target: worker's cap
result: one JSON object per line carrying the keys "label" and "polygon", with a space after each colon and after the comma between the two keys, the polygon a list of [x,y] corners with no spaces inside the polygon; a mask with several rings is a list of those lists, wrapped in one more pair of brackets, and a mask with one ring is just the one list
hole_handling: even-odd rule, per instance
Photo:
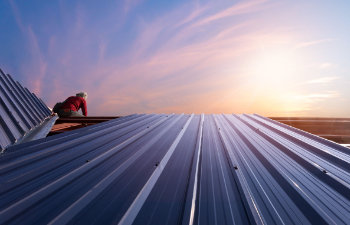
{"label": "worker's cap", "polygon": [[75,95],[78,97],[84,97],[82,98],[87,99],[88,96],[86,92],[80,92]]}

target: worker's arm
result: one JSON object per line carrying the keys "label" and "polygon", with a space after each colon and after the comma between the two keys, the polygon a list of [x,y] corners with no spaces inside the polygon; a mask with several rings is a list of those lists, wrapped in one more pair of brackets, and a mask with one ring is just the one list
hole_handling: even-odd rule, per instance
{"label": "worker's arm", "polygon": [[87,116],[87,104],[84,98],[82,102],[82,108],[81,106],[82,110],[84,116]]}

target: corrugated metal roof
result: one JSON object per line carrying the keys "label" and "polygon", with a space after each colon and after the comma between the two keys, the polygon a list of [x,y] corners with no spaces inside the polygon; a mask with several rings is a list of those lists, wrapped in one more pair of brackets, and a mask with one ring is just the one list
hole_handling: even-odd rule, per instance
{"label": "corrugated metal roof", "polygon": [[23,87],[19,82],[15,82],[9,74],[5,75],[0,68],[0,150],[5,149],[8,145],[13,144],[19,140],[31,130],[42,123],[45,119],[51,115],[51,112],[41,99],[37,98],[35,94],[30,92],[28,89]]}
{"label": "corrugated metal roof", "polygon": [[9,147],[0,160],[1,187],[0,192],[0,224],[14,224],[68,224],[327,224],[350,224],[350,156],[349,149],[329,141],[258,115],[132,115],[27,143]]}

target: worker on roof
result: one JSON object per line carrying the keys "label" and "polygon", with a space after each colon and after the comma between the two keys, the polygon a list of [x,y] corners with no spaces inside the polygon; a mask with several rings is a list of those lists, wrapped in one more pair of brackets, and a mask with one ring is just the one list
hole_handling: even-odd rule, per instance
{"label": "worker on roof", "polygon": [[[72,96],[66,99],[62,104],[58,113],[59,117],[78,117],[87,116],[87,105],[86,101],[87,97],[88,96],[86,92],[79,92],[81,93],[77,93],[76,96]],[[83,115],[78,112],[80,108],[82,111]]]}

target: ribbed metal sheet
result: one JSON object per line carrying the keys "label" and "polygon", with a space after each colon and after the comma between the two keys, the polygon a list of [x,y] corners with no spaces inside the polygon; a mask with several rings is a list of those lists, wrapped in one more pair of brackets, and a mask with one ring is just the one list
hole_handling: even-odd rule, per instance
{"label": "ribbed metal sheet", "polygon": [[13,144],[35,127],[41,124],[47,117],[51,115],[51,112],[41,99],[37,98],[34,93],[30,93],[28,89],[23,87],[20,83],[14,81],[10,75],[5,75],[0,68],[0,150],[5,149],[8,145]]}
{"label": "ribbed metal sheet", "polygon": [[1,185],[0,192],[0,224],[183,224],[350,224],[350,153],[348,149],[337,144],[258,115],[131,115],[77,130],[10,147],[1,157],[0,162]]}

